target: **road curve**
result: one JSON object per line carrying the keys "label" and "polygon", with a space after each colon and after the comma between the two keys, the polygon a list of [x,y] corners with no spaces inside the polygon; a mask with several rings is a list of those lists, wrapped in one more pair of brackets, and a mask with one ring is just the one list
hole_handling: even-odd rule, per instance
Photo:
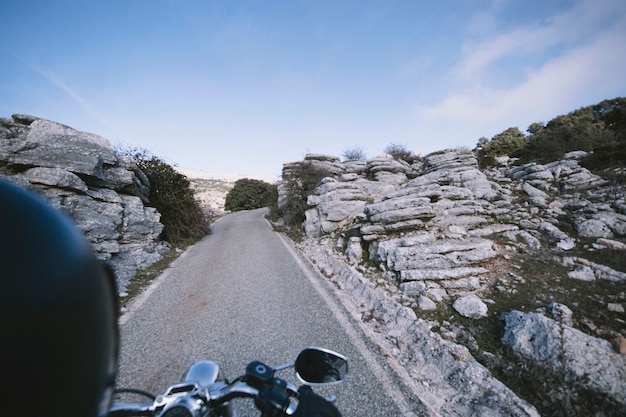
{"label": "road curve", "polygon": [[[350,375],[344,384],[317,390],[324,395],[337,395],[336,404],[344,416],[415,416],[412,409],[418,409],[417,402],[362,332],[318,274],[290,248],[282,236],[272,231],[264,216],[265,210],[229,214],[213,225],[211,234],[187,250],[129,309],[121,318],[121,352],[118,386],[144,389],[156,393],[177,382],[189,365],[198,360],[209,359],[218,363],[226,376],[231,378],[243,374],[246,364],[253,360],[260,360],[272,366],[291,361],[302,347],[312,345],[326,347],[346,355],[350,361]],[[234,404],[239,416],[259,416],[249,400],[236,400]],[[284,370],[279,375],[295,383],[292,370]]]}

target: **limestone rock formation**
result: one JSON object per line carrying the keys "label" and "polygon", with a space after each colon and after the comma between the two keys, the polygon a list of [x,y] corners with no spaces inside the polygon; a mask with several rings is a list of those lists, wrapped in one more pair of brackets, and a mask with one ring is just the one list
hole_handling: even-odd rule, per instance
{"label": "limestone rock formation", "polygon": [[159,222],[160,214],[153,208],[147,207],[149,184],[144,174],[129,161],[117,155],[107,140],[94,134],[79,131],[58,123],[26,115],[14,115],[12,119],[0,118],[0,174],[12,181],[34,190],[48,200],[50,204],[69,215],[92,244],[99,259],[108,262],[114,269],[119,289],[123,292],[131,276],[162,258],[163,253],[170,248],[158,238],[164,226]]}
{"label": "limestone rock formation", "polygon": [[[504,248],[492,238],[499,236],[509,241],[508,246],[521,251],[541,251],[545,245],[562,252],[572,250],[580,238],[623,244],[615,240],[626,237],[626,205],[623,199],[610,199],[607,182],[580,166],[579,159],[586,153],[576,152],[568,154],[563,160],[544,165],[534,163],[484,172],[479,169],[475,155],[469,151],[445,150],[430,154],[412,165],[389,157],[379,156],[359,165],[360,169],[353,169],[354,161],[340,162],[335,156],[307,155],[303,162],[313,162],[329,172],[329,177],[322,180],[315,193],[309,197],[304,229],[308,238],[318,238],[327,234],[358,233],[366,258],[378,265],[389,280],[412,285],[403,285],[415,294],[438,302],[455,299],[469,293],[478,293],[492,284],[486,264],[502,254]],[[586,265],[584,260],[573,260],[563,255],[563,264],[572,266],[572,276],[586,279],[594,274],[620,280],[620,273]],[[577,234],[569,234],[559,228],[560,218],[571,216],[571,226]],[[285,164],[285,175],[298,163]]]}
{"label": "limestone rock formation", "polygon": [[[580,161],[588,153],[572,152],[560,160],[545,165],[534,163],[512,165],[513,160],[500,160],[500,166],[480,170],[473,152],[465,150],[443,150],[426,156],[410,164],[383,155],[358,164],[319,154],[284,166],[288,171],[312,159],[329,172],[309,198],[303,229],[307,238],[298,246],[321,272],[333,281],[348,304],[360,313],[362,322],[378,337],[379,345],[408,372],[408,381],[433,415],[537,415],[536,410],[497,384],[464,347],[452,342],[462,339],[474,350],[479,347],[472,337],[441,328],[438,332],[449,340],[445,343],[432,333],[432,323],[418,319],[416,313],[448,306],[460,315],[480,321],[489,314],[493,301],[488,297],[494,290],[514,295],[516,283],[525,284],[524,276],[517,274],[507,262],[515,255],[550,259],[567,270],[559,279],[589,282],[600,280],[615,283],[618,290],[603,307],[612,314],[622,314],[626,305],[626,273],[585,258],[584,252],[609,248],[614,251],[626,251],[626,193],[581,166]],[[571,327],[576,320],[565,306],[561,306],[561,323],[570,327],[564,333],[539,316],[513,312],[508,316],[509,329],[505,341],[522,355],[526,354],[523,348],[539,338],[552,346],[565,333],[573,344],[570,350],[573,380],[597,380],[598,384],[588,388],[618,402],[624,397],[623,382],[626,364],[610,343],[592,335],[584,335]],[[604,365],[592,366],[583,346],[599,346],[592,352],[605,355],[615,368],[610,370]],[[544,327],[517,326],[512,323],[533,320]],[[441,398],[462,398],[465,405],[457,403],[443,404]],[[622,352],[625,338],[621,335],[617,352]],[[495,399],[511,401],[497,405]],[[451,375],[459,375],[458,385]],[[554,329],[544,335],[541,330]]]}

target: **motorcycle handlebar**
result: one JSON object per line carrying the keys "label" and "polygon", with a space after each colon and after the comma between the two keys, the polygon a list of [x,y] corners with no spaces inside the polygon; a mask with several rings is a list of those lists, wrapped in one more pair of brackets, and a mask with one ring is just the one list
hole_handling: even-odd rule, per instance
{"label": "motorcycle handlebar", "polygon": [[[110,406],[108,415],[112,417],[142,416],[163,417],[196,417],[209,414],[228,417],[234,414],[229,400],[244,397],[253,398],[256,406],[263,416],[288,416],[296,414],[299,405],[304,405],[297,414],[302,416],[302,410],[327,409],[320,415],[341,416],[338,410],[327,400],[313,393],[309,386],[325,386],[340,383],[345,379],[348,369],[347,358],[335,352],[323,348],[307,347],[300,351],[294,363],[273,368],[258,361],[249,362],[245,375],[229,383],[220,378],[217,365],[209,361],[198,362],[191,367],[183,383],[170,386],[167,391],[155,398],[151,396],[152,402],[131,403],[125,402],[114,403]],[[293,384],[274,376],[276,370],[280,370],[294,366],[297,378],[309,388],[305,390],[298,390]],[[146,393],[135,390],[129,390],[133,392]]]}
{"label": "motorcycle handlebar", "polygon": [[[261,403],[287,416],[294,415],[298,405],[289,399],[298,397],[299,393],[295,386],[276,377],[273,383],[266,392],[250,385],[246,382],[240,380],[228,385],[222,386],[212,390],[201,388],[196,384],[180,384],[171,386],[164,394],[157,397],[154,402],[133,403],[129,402],[117,402],[110,405],[108,417],[154,416],[155,415],[166,416],[168,409],[181,406],[189,409],[189,417],[195,417],[201,414],[193,412],[205,408],[215,408],[236,398],[253,398],[259,408]],[[277,394],[271,390],[277,385],[285,391],[286,395]]]}
{"label": "motorcycle handlebar", "polygon": [[151,416],[153,413],[153,402],[147,403],[136,403],[121,402],[117,403],[112,403],[109,409],[107,416],[110,417],[122,417],[145,416]]}

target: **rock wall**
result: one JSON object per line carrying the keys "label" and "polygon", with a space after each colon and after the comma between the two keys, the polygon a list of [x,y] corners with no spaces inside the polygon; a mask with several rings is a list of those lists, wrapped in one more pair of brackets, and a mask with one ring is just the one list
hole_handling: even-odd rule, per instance
{"label": "rock wall", "polygon": [[16,183],[34,190],[48,200],[50,204],[69,215],[91,243],[99,259],[108,262],[114,269],[120,291],[124,291],[129,280],[138,271],[161,259],[162,254],[170,248],[158,238],[164,226],[159,222],[160,215],[155,209],[144,205],[148,201],[149,183],[145,175],[129,161],[117,155],[107,140],[91,133],[81,132],[58,123],[26,115],[13,115],[12,119],[0,118],[0,175]]}
{"label": "rock wall", "polygon": [[[342,161],[332,156],[309,155],[302,161],[284,165],[284,178],[299,164],[314,163],[333,173],[323,180],[309,199],[303,228],[307,237],[298,247],[340,289],[341,293],[361,314],[362,321],[376,334],[386,353],[404,366],[417,394],[439,415],[535,415],[536,411],[522,401],[515,400],[496,383],[486,382],[488,371],[480,366],[460,345],[443,343],[413,312],[434,310],[443,305],[450,306],[460,315],[477,320],[487,316],[492,301],[489,296],[494,287],[509,292],[509,281],[524,281],[523,277],[497,269],[517,254],[548,254],[568,271],[563,278],[584,281],[605,280],[620,284],[614,298],[622,301],[607,303],[611,311],[625,311],[626,273],[567,253],[575,249],[592,251],[604,248],[626,251],[626,193],[582,167],[578,161],[587,153],[574,152],[555,162],[545,165],[534,163],[515,166],[505,159],[496,167],[481,171],[473,152],[460,150],[446,150],[430,154],[410,165],[383,155],[368,161]],[[611,343],[573,330],[542,333],[536,329],[517,336],[513,318],[520,322],[520,312],[513,312],[507,320],[509,330],[504,342],[523,357],[538,361],[543,359],[530,356],[523,348],[531,341],[542,340],[546,346],[567,346],[568,356],[583,355],[577,360],[571,357],[568,363],[574,364],[568,375],[592,391],[601,393],[626,408],[623,386],[626,363]],[[602,365],[590,367],[584,352],[592,345]],[[462,337],[437,324],[439,334],[453,341]],[[438,398],[462,398],[461,403],[443,404]],[[494,398],[510,398],[511,403],[495,405]],[[563,363],[555,360],[553,366],[561,371]],[[559,323],[537,312],[548,323]],[[625,335],[620,335],[620,346],[626,346]]]}

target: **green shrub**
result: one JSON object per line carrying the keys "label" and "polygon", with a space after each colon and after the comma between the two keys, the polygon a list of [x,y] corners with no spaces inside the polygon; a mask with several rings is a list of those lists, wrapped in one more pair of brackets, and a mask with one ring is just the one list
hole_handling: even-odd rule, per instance
{"label": "green shrub", "polygon": [[[599,155],[595,161],[589,162],[596,167],[612,160],[617,160],[617,154],[611,155],[613,149],[620,153],[620,147],[626,142],[626,138],[624,133],[626,124],[626,98],[619,98],[604,100],[598,104],[584,107],[566,114],[555,117],[542,128],[537,124],[531,125],[528,130],[530,134],[526,145],[520,153],[523,162],[534,160],[549,162],[561,158],[565,153],[573,151],[598,151]],[[619,161],[622,163],[626,162],[620,156]]]}
{"label": "green shrub", "polygon": [[480,139],[476,148],[479,165],[483,167],[491,166],[495,165],[495,158],[502,156],[518,157],[526,144],[526,136],[516,127],[511,127],[500,133],[495,135],[490,141],[485,138]]}
{"label": "green shrub", "polygon": [[245,178],[236,181],[234,185],[225,198],[225,210],[234,211],[250,210],[268,206],[275,200],[277,195],[276,186],[261,180]]}
{"label": "green shrub", "polygon": [[314,164],[309,161],[301,164],[291,170],[287,176],[283,177],[282,181],[285,192],[285,197],[280,206],[276,205],[273,210],[272,217],[278,217],[282,218],[286,227],[292,229],[299,229],[305,219],[305,212],[307,208],[307,200],[309,195],[313,194],[320,181],[331,174],[327,169]]}
{"label": "green shrub", "polygon": [[492,155],[488,155],[484,156],[480,155],[478,157],[478,164],[481,169],[484,169],[489,167],[493,167],[497,165],[496,157]]}
{"label": "green shrub", "polygon": [[187,177],[175,171],[173,167],[161,159],[153,155],[148,150],[136,150],[122,151],[133,160],[136,165],[146,176],[150,183],[149,201],[148,205],[155,208],[161,215],[160,221],[164,226],[161,238],[174,246],[185,246],[200,239],[210,232],[210,220],[203,210],[200,204],[196,199]]}
{"label": "green shrub", "polygon": [[590,169],[597,171],[613,167],[626,165],[626,98],[618,97],[613,99],[603,100],[597,104],[584,107],[566,114],[555,117],[546,124],[542,122],[536,122],[529,125],[526,136],[516,128],[510,128],[496,135],[490,140],[484,137],[479,139],[475,150],[481,167],[493,166],[498,156],[518,157],[520,163],[535,161],[546,163],[561,159],[565,153],[576,151],[593,151],[594,155],[588,158],[584,163]]}
{"label": "green shrub", "polygon": [[597,147],[592,154],[581,161],[581,165],[595,172],[598,172],[610,167],[622,167],[626,166],[626,142],[622,143],[616,143],[609,145]]}
{"label": "green shrub", "polygon": [[[593,150],[593,154],[582,161],[582,165],[595,172],[600,172],[608,168],[613,168],[617,167],[622,168],[626,165],[626,98],[618,98],[611,100],[606,100],[593,107],[594,115],[604,124],[605,132],[603,143],[597,144]],[[621,171],[623,176],[623,168]]]}

